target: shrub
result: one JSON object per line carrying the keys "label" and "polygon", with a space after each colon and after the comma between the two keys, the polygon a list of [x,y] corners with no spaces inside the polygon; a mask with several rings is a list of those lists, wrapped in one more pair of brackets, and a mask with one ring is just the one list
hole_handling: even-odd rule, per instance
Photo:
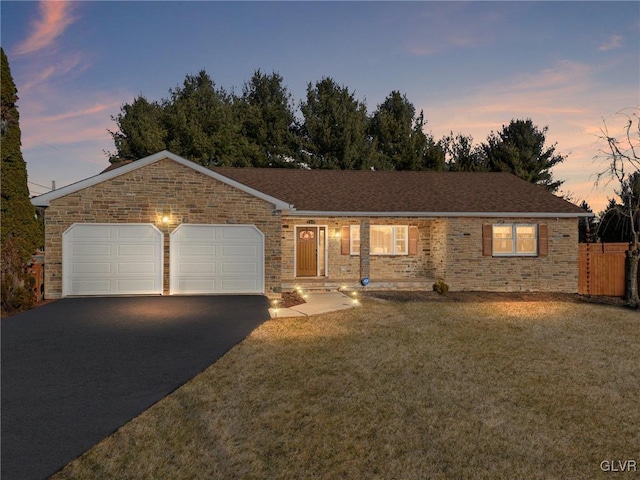
{"label": "shrub", "polygon": [[433,284],[433,290],[437,292],[437,293],[441,295],[445,293],[449,290],[449,288],[448,284],[441,279],[438,280],[438,281]]}
{"label": "shrub", "polygon": [[32,276],[27,273],[26,266],[22,261],[18,243],[13,236],[9,236],[2,245],[1,258],[1,305],[3,313],[11,313],[29,309],[33,307],[33,292],[34,280]]}

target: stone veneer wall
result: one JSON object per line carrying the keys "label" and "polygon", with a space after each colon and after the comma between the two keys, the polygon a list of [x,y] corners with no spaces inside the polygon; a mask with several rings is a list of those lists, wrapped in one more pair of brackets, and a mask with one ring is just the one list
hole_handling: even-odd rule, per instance
{"label": "stone veneer wall", "polygon": [[[328,270],[327,281],[356,281],[360,279],[360,270],[361,264],[359,255],[341,255],[341,227],[351,225],[360,225],[363,217],[297,217],[285,216],[283,220],[282,237],[282,280],[291,282],[295,280],[295,227],[305,225],[311,220],[315,226],[326,226],[328,231]],[[380,256],[370,255],[369,274],[372,281],[389,280],[420,280],[433,279],[433,270],[431,256],[432,240],[432,225],[435,220],[426,220],[422,218],[399,218],[395,219],[370,217],[369,221],[370,225],[410,225],[419,227],[418,255]]]}
{"label": "stone veneer wall", "polygon": [[448,223],[452,220],[438,219],[431,222],[431,236],[432,242],[431,249],[431,257],[433,269],[434,280],[446,278],[447,256],[447,248],[446,235]]}
{"label": "stone veneer wall", "polygon": [[[181,223],[223,224],[228,223],[256,225],[265,235],[265,288],[267,294],[279,291],[282,281],[295,281],[295,227],[313,221],[315,225],[327,227],[328,264],[327,280],[342,281],[358,280],[360,276],[360,256],[342,255],[339,235],[342,225],[360,225],[362,217],[283,217],[268,203],[166,158],[165,159],[51,202],[45,213],[46,245],[45,298],[60,298],[62,291],[62,233],[74,223],[153,223],[165,234],[164,253],[164,293],[169,292],[169,233]],[[522,291],[543,291],[578,292],[578,236],[577,219],[479,218],[382,218],[370,217],[370,225],[413,225],[419,227],[418,256],[370,256],[369,271],[372,280],[418,280],[442,278],[455,290]],[[548,225],[549,255],[545,257],[482,257],[482,224],[501,223],[544,223]],[[161,225],[162,213],[171,212],[171,223],[167,226]]]}
{"label": "stone veneer wall", "polygon": [[[281,217],[271,204],[168,159],[164,159],[144,167],[53,201],[45,211],[45,245],[46,251],[45,298],[59,298],[62,293],[62,235],[73,223],[153,223],[164,233],[164,293],[169,294],[169,235],[180,223],[203,224],[254,224],[265,236],[265,288],[267,295],[280,286],[281,256],[280,240],[281,230]],[[171,212],[170,225],[162,225],[160,220],[164,212]]]}
{"label": "stone veneer wall", "polygon": [[[452,290],[501,291],[511,292],[528,291],[537,291],[577,293],[578,289],[578,220],[574,218],[544,218],[540,219],[524,218],[453,218],[446,221],[446,270],[442,276]],[[548,255],[543,257],[494,257],[482,255],[482,224],[508,223],[546,224],[548,229]],[[440,263],[436,260],[436,272]]]}

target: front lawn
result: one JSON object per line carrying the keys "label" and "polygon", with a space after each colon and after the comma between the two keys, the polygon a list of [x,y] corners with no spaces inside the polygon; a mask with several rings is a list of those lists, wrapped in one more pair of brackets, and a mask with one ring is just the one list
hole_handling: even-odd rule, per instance
{"label": "front lawn", "polygon": [[582,479],[603,476],[600,465],[603,460],[635,460],[640,467],[640,314],[616,307],[565,302],[400,302],[365,299],[363,307],[322,316],[268,321],[213,366],[67,466],[55,479],[199,478],[224,479]]}

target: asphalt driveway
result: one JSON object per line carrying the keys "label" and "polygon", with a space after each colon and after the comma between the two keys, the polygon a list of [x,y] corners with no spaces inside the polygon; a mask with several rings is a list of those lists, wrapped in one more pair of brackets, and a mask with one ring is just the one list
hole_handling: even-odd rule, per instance
{"label": "asphalt driveway", "polygon": [[1,321],[1,479],[44,479],[209,366],[269,317],[267,299],[262,296],[191,296],[181,297],[73,298],[59,300]]}

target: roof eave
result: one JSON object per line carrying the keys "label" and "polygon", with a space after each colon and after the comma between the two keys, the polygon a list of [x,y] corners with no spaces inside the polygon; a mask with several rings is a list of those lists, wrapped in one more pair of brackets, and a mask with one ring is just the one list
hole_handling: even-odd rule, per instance
{"label": "roof eave", "polygon": [[293,209],[292,205],[282,200],[254,189],[232,179],[165,150],[110,171],[96,175],[36,197],[31,198],[31,203],[36,206],[45,207],[49,207],[51,201],[123,175],[148,165],[166,158],[193,169],[201,173],[263,200],[274,205],[277,210],[288,210]]}
{"label": "roof eave", "polygon": [[290,210],[282,213],[291,216],[332,216],[347,217],[351,216],[356,217],[423,217],[427,218],[446,217],[487,217],[494,218],[507,217],[511,218],[515,217],[528,218],[569,218],[594,217],[593,213],[586,212],[582,213],[554,212],[378,212],[356,211],[325,211],[303,210]]}

